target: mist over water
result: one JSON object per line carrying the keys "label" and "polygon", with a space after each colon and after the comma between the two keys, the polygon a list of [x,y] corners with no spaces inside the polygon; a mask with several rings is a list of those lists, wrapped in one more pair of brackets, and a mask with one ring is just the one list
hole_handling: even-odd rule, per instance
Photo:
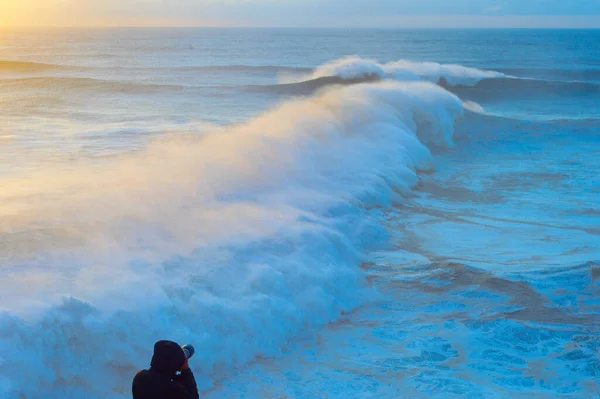
{"label": "mist over water", "polygon": [[10,33],[0,37],[0,271],[0,398],[128,398],[132,376],[149,362],[153,341],[164,338],[194,343],[198,352],[192,364],[204,397],[295,398],[414,398],[591,397],[598,392],[600,181],[598,175],[600,77],[600,37],[597,31],[404,31],[183,29],[116,29]]}

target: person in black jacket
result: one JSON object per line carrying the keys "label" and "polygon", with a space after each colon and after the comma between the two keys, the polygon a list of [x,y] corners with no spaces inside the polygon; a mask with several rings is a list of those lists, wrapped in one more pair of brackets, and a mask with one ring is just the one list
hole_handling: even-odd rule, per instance
{"label": "person in black jacket", "polygon": [[[199,399],[196,381],[192,372],[188,364],[188,360],[180,346],[176,342],[162,340],[155,343],[154,348],[154,352],[149,370],[142,370],[134,376],[132,387],[133,399]],[[176,373],[180,370],[180,374]]]}

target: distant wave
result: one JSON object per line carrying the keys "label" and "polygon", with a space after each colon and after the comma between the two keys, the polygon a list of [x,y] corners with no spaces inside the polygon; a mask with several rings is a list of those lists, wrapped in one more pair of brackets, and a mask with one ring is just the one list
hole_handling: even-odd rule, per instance
{"label": "distant wave", "polygon": [[259,72],[282,73],[288,72],[300,74],[305,73],[309,73],[314,69],[306,67],[281,66],[271,65],[189,65],[179,65],[175,66],[154,66],[132,67],[125,66],[109,67],[88,67],[92,69],[135,70],[142,71],[187,71],[210,72]]}
{"label": "distant wave", "polygon": [[[521,69],[486,70],[468,67],[455,64],[442,64],[430,62],[414,62],[403,60],[393,62],[383,63],[368,59],[352,56],[332,61],[315,68],[309,76],[305,76],[302,81],[317,81],[326,77],[338,79],[331,82],[339,83],[346,81],[355,83],[364,80],[387,79],[403,81],[428,81],[439,84],[454,92],[476,90],[497,90],[501,91],[518,90],[530,91],[534,94],[538,92],[547,91],[557,94],[596,93],[600,88],[600,83],[574,79],[578,77],[587,79],[600,78],[600,70],[578,71],[538,70],[545,71],[547,75],[556,74],[557,79],[519,76],[535,70]],[[572,78],[566,81],[559,78]]]}
{"label": "distant wave", "polygon": [[169,70],[196,71],[214,71],[251,72],[270,72],[277,73],[282,72],[309,73],[314,69],[307,67],[284,66],[268,65],[198,65],[139,67],[115,66],[85,66],[65,65],[23,61],[0,60],[0,71],[17,72],[32,72],[73,69],[88,70]]}
{"label": "distant wave", "polygon": [[576,81],[583,82],[600,82],[600,69],[578,69],[574,70],[535,68],[502,68],[497,70],[505,74],[519,77],[572,82]]}
{"label": "distant wave", "polygon": [[574,81],[570,82],[549,80],[537,79],[511,78],[502,78],[500,79],[487,79],[483,80],[473,87],[479,89],[510,89],[514,88],[518,89],[535,90],[554,90],[567,88],[569,90],[592,91],[596,91],[600,90],[600,84],[589,82],[584,82]]}
{"label": "distant wave", "polygon": [[27,89],[71,90],[92,90],[98,92],[146,93],[170,91],[182,90],[186,89],[186,86],[139,83],[105,80],[89,78],[53,77],[33,77],[29,78],[9,79],[0,79],[0,86],[3,90],[10,89],[16,90]]}
{"label": "distant wave", "polygon": [[74,67],[68,66],[51,64],[32,62],[22,61],[0,60],[0,72],[4,71],[7,72],[33,72],[53,70],[69,69]]}
{"label": "distant wave", "polygon": [[404,60],[382,64],[376,61],[353,56],[335,60],[312,69],[303,68],[297,69],[293,72],[304,74],[297,75],[278,84],[268,85],[259,85],[245,86],[248,91],[258,91],[292,95],[309,95],[321,88],[332,85],[348,85],[371,82],[382,80],[411,81],[426,81],[451,86],[473,86],[485,79],[500,78],[507,76],[495,71],[486,71],[462,66],[432,63],[417,63]]}
{"label": "distant wave", "polygon": [[497,79],[485,79],[473,86],[454,86],[442,84],[446,89],[464,99],[477,101],[493,99],[507,98],[536,97],[548,95],[557,96],[591,96],[600,95],[600,84],[585,82],[570,82],[546,80],[522,78],[501,78]]}
{"label": "distant wave", "polygon": [[252,92],[262,92],[287,95],[309,95],[322,88],[334,85],[349,85],[380,80],[376,77],[368,77],[352,79],[344,79],[337,77],[325,77],[294,83],[287,83],[268,85],[253,85],[243,86],[221,85],[210,86],[178,85],[143,83],[117,81],[88,78],[56,77],[28,77],[30,78],[7,79],[0,79],[0,88],[16,90],[28,89],[69,90],[89,90],[97,92],[130,93],[136,94],[155,93],[162,93],[166,91],[199,90],[208,90],[216,92],[225,92],[231,90],[244,90]]}
{"label": "distant wave", "polygon": [[[458,65],[449,65],[430,63],[415,63],[404,61],[382,64],[356,57],[350,57],[334,61],[313,69],[298,67],[232,65],[226,66],[205,66],[173,67],[180,70],[201,71],[259,71],[288,72],[295,77],[277,84],[237,86],[231,85],[197,86],[192,85],[148,83],[80,77],[39,76],[7,79],[0,79],[0,87],[4,90],[15,90],[38,89],[61,91],[89,90],[98,93],[116,93],[149,94],[188,90],[205,91],[207,95],[223,95],[228,92],[241,90],[282,95],[310,95],[324,87],[336,85],[350,85],[384,80],[407,81],[428,81],[438,84],[466,101],[481,101],[524,97],[537,97],[547,95],[580,96],[593,96],[600,95],[600,83],[572,81],[562,81],[517,77],[494,71],[479,70]],[[17,61],[1,61],[0,70],[40,71],[73,67]]]}
{"label": "distant wave", "polygon": [[[600,125],[600,118],[564,118],[548,119],[544,120],[536,119],[517,118],[508,116],[478,112],[465,107],[463,117],[456,120],[455,129],[455,136],[459,139],[481,139],[486,137],[496,139],[504,137],[511,138],[517,131],[519,135],[525,134],[536,135],[545,135],[553,130],[563,132],[566,126],[569,132],[581,134],[591,134],[596,135]],[[524,139],[521,135],[518,139]]]}
{"label": "distant wave", "polygon": [[278,66],[265,65],[261,66],[245,65],[216,65],[212,66],[188,66],[166,67],[164,69],[209,71],[240,71],[238,72],[250,71],[283,72],[297,72],[304,73],[312,71],[312,68],[302,67]]}
{"label": "distant wave", "polygon": [[465,96],[464,100],[481,100],[506,96],[537,96],[546,94],[551,95],[594,95],[600,92],[600,84],[591,82],[563,81],[518,77],[494,71],[479,70],[458,65],[448,65],[429,63],[409,63],[405,61],[383,64],[355,57],[351,57],[334,61],[317,68],[310,74],[291,82],[283,82],[279,84],[246,86],[247,90],[270,92],[279,94],[300,95],[308,95],[319,89],[331,85],[349,85],[384,80],[411,81],[429,81],[435,83],[460,96]]}

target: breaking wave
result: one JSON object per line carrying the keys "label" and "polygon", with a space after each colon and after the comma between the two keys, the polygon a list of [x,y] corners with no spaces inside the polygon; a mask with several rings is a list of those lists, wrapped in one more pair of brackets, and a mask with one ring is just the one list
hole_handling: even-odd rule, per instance
{"label": "breaking wave", "polygon": [[442,80],[451,86],[464,85],[475,85],[484,79],[503,78],[508,76],[499,72],[482,70],[453,64],[441,64],[430,62],[412,62],[404,60],[382,64],[376,61],[353,56],[336,60],[316,68],[310,77],[313,79],[330,76],[335,76],[345,79],[352,79],[368,77],[376,77],[382,79],[388,78],[405,81],[416,80],[424,80],[436,83]]}
{"label": "breaking wave", "polygon": [[376,210],[401,200],[418,181],[418,173],[433,169],[430,146],[452,146],[454,121],[462,112],[461,100],[438,86],[425,82],[401,83],[392,81],[333,88],[313,97],[288,102],[246,123],[198,136],[161,141],[140,154],[131,155],[102,169],[87,164],[60,171],[56,167],[25,179],[1,181],[0,232],[0,268],[12,278],[0,280],[2,295],[12,308],[0,312],[0,397],[40,398],[58,397],[119,398],[129,395],[130,376],[143,365],[135,359],[148,359],[156,336],[198,344],[200,389],[206,389],[232,369],[260,356],[278,355],[290,339],[337,319],[369,298],[359,265],[364,259],[366,250],[386,238]]}

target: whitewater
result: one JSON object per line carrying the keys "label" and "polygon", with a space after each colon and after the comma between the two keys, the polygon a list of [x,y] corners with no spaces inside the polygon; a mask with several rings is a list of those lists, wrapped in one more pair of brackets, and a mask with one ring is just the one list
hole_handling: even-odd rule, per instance
{"label": "whitewater", "polygon": [[[496,397],[581,398],[598,393],[598,371],[600,215],[598,80],[595,57],[577,71],[563,65],[496,65],[447,58],[435,45],[428,56],[414,44],[404,49],[409,59],[392,58],[393,48],[381,47],[382,57],[369,53],[380,32],[364,32],[350,44],[342,33],[272,30],[274,47],[284,52],[291,34],[300,45],[289,57],[261,47],[262,31],[212,30],[122,30],[119,42],[111,32],[32,34],[19,38],[3,36],[0,66],[0,322],[0,398],[129,398],[132,375],[148,363],[154,341],[164,338],[195,345],[198,354],[192,365],[203,397],[293,398]],[[306,39],[339,45],[307,60],[302,45]],[[38,46],[40,39],[61,43],[68,36],[75,46]],[[225,41],[238,38],[240,49],[225,50]],[[487,40],[506,40],[499,32]]]}

